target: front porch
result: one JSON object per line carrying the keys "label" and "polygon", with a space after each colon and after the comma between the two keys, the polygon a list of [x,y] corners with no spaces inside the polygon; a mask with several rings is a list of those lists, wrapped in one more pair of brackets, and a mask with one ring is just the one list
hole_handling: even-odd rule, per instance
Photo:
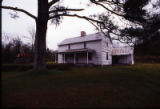
{"label": "front porch", "polygon": [[58,53],[62,55],[62,60],[63,62],[61,63],[66,64],[80,64],[78,65],[85,64],[93,64],[94,63],[93,59],[93,55],[94,51],[95,50],[89,49],[85,48],[87,49],[76,49],[68,50],[61,52]]}

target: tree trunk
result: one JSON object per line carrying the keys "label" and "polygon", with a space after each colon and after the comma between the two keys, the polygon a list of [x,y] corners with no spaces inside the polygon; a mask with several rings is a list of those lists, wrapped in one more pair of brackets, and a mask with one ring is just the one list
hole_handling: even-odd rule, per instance
{"label": "tree trunk", "polygon": [[35,41],[34,52],[35,50],[34,55],[34,70],[37,71],[41,71],[46,69],[45,57],[46,51],[46,34],[47,30],[48,16],[48,0],[38,0],[38,14],[36,22],[36,32]]}

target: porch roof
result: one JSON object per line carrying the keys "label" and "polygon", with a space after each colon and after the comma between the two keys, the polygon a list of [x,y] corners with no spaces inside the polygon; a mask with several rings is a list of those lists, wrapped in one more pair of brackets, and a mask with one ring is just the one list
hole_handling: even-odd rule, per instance
{"label": "porch roof", "polygon": [[76,53],[89,52],[94,52],[95,50],[87,48],[82,48],[84,49],[74,49],[62,51],[58,52],[59,53]]}

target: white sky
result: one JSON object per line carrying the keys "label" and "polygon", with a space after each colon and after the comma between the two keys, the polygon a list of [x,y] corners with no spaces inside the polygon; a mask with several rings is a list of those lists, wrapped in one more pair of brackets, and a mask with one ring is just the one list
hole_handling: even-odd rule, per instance
{"label": "white sky", "polygon": [[[88,22],[85,20],[80,19],[76,18],[68,17],[64,17],[63,21],[62,22],[59,26],[56,27],[54,24],[48,23],[47,40],[47,47],[53,50],[57,49],[57,44],[61,42],[63,40],[67,38],[79,36],[80,35],[80,31],[86,31],[87,34],[95,33],[96,32],[94,27]],[[29,37],[28,28],[36,26],[35,25],[35,23],[33,19],[28,16],[24,14],[19,12],[18,14],[20,17],[16,19],[11,18],[9,13],[14,11],[12,11],[4,9],[2,11],[2,32],[21,35],[24,36],[24,35]],[[12,6],[24,9],[35,15],[37,15],[37,0],[3,0],[2,5]],[[65,0],[64,5],[69,7],[72,8],[86,8],[86,4],[87,0],[69,0]],[[81,14],[78,15],[87,15],[92,13],[93,12],[97,12],[95,13],[102,12],[104,9],[100,7],[97,10],[97,7],[93,6],[91,9],[87,8],[87,11],[81,12],[77,12]],[[25,42],[27,42],[26,38],[22,40]],[[81,1],[81,3],[79,2]]]}
{"label": "white sky", "polygon": [[[80,19],[71,17],[64,17],[64,18],[61,24],[58,26],[57,27],[53,24],[48,23],[47,40],[47,47],[53,50],[57,49],[57,44],[61,42],[63,40],[67,38],[79,36],[81,31],[86,31],[87,34],[89,34],[97,32],[94,27],[90,23],[85,20]],[[16,19],[11,18],[9,13],[14,11],[3,9],[2,10],[2,32],[18,35],[20,36],[24,36],[24,35],[29,37],[28,29],[34,27],[35,25],[35,23],[33,19],[26,15],[20,12],[18,14],[20,17]],[[86,3],[88,3],[88,0],[62,0],[60,1],[64,1],[63,4],[68,7],[71,8],[84,8],[87,10],[80,12],[76,12],[80,15],[88,15],[93,13],[95,14],[100,13],[105,11],[102,7],[96,6],[88,7],[87,8]],[[2,5],[12,6],[17,7],[24,9],[28,11],[36,16],[37,14],[37,0],[3,0]],[[25,42],[27,42],[26,38],[22,40]],[[153,0],[151,1],[155,1],[157,0]],[[116,22],[119,23],[121,22]]]}

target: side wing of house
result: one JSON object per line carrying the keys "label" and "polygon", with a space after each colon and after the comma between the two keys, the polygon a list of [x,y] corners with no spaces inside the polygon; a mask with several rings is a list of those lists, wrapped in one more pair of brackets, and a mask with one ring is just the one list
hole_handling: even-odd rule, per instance
{"label": "side wing of house", "polygon": [[113,64],[126,64],[133,65],[134,63],[134,57],[133,59],[134,52],[134,48],[133,48],[129,46],[124,46],[126,47],[114,47],[112,50],[112,56],[113,60],[112,58]]}

